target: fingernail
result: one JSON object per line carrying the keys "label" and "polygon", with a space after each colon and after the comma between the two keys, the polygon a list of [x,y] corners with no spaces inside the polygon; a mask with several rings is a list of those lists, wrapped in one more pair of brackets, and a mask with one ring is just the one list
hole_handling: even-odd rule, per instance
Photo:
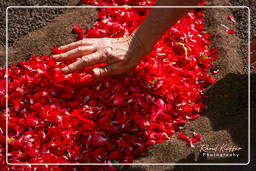
{"label": "fingernail", "polygon": [[56,56],[52,56],[53,59],[57,61],[59,60],[59,56],[58,55]]}
{"label": "fingernail", "polygon": [[59,48],[58,46],[58,50],[61,50],[62,49],[61,45]]}
{"label": "fingernail", "polygon": [[60,70],[64,73],[67,73],[68,71],[68,67],[65,67]]}
{"label": "fingernail", "polygon": [[100,74],[100,70],[96,68],[94,69],[93,70],[95,76],[99,76]]}

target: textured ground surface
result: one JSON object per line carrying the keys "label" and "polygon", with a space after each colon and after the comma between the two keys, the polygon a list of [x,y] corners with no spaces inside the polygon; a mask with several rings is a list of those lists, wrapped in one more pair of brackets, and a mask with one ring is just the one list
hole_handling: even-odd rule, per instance
{"label": "textured ground surface", "polygon": [[[206,90],[206,94],[209,96],[205,101],[209,109],[198,119],[187,124],[185,128],[194,130],[202,135],[203,139],[195,148],[189,148],[185,144],[174,137],[169,141],[156,145],[150,149],[150,156],[138,159],[134,162],[184,163],[193,162],[247,162],[248,132],[247,133],[248,121],[248,98],[246,60],[247,52],[244,47],[246,43],[247,36],[246,9],[235,10],[231,9],[210,9],[205,10],[207,26],[207,30],[216,35],[213,39],[213,46],[219,46],[220,57],[216,62],[215,66],[221,70],[216,76],[218,82]],[[33,13],[19,12],[15,10],[12,21],[18,21],[13,23],[14,29],[10,30],[10,36],[9,61],[12,64],[20,60],[24,60],[32,54],[42,55],[50,53],[51,47],[72,42],[74,39],[74,35],[70,34],[73,24],[79,24],[85,28],[91,27],[96,18],[96,11],[92,10],[72,10],[49,11],[38,11]],[[175,171],[192,170],[198,171],[207,169],[210,170],[252,170],[253,165],[255,168],[255,156],[252,156],[254,162],[245,167],[233,166],[221,166],[217,168],[213,166],[136,166],[130,167],[125,170],[143,170],[147,171],[164,170],[171,170]],[[200,146],[204,144],[214,145],[221,144],[235,145],[242,148],[239,158],[225,158],[220,159],[203,157],[200,151]],[[12,5],[69,5],[67,4],[75,5],[79,2],[66,0],[58,1],[31,1],[28,0],[20,2],[2,2],[1,6]],[[256,154],[255,147],[255,124],[256,99],[252,95],[251,100],[252,145],[252,153]],[[208,5],[245,5],[249,6],[252,0],[229,0],[213,0],[208,2]],[[227,34],[221,24],[225,24],[235,30],[239,34],[231,35]],[[255,74],[252,74],[251,84],[252,88],[251,95],[256,94],[255,90],[256,78]],[[5,43],[4,26],[5,25],[1,24],[0,38],[1,44]],[[3,66],[5,53],[5,46],[0,46],[0,54],[2,61],[1,65]],[[235,15],[238,22],[234,24],[226,19],[228,15]],[[253,37],[255,34],[256,29],[252,29]],[[224,98],[224,94],[228,94],[228,98]],[[256,23],[254,18],[252,28]],[[255,13],[254,7],[250,12]],[[5,21],[2,20],[4,16],[1,16],[1,23]]]}
{"label": "textured ground surface", "polygon": [[[64,9],[55,9],[57,10],[49,9],[43,9],[45,10],[40,9],[36,10],[37,9],[30,10],[26,9],[22,10],[13,9],[9,9],[8,12],[10,17],[9,18],[10,29],[9,30],[10,35],[9,36],[9,43],[12,44],[20,37],[28,33],[29,32],[36,30],[44,26],[49,22],[53,20],[58,15],[63,13]],[[1,34],[0,44],[3,45],[5,44],[5,18],[6,12],[5,14],[6,7],[11,6],[54,6],[73,5],[77,5],[79,1],[75,0],[69,1],[71,0],[45,0],[41,1],[37,0],[3,0],[5,1],[0,1],[0,19],[1,17],[0,24],[0,36]]]}

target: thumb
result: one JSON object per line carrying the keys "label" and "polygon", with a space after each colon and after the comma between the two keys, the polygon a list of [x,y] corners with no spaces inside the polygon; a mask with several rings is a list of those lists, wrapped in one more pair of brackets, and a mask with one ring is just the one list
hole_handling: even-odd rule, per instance
{"label": "thumb", "polygon": [[119,68],[117,64],[112,64],[99,68],[94,68],[93,71],[93,76],[97,78],[99,78],[112,75],[117,74],[118,74],[118,72]]}

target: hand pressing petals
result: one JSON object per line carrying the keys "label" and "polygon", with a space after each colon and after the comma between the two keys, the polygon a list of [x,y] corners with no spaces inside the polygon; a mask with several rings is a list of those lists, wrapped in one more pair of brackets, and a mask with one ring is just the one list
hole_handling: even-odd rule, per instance
{"label": "hand pressing petals", "polygon": [[98,77],[108,76],[113,75],[120,74],[131,70],[136,67],[140,60],[146,53],[146,52],[142,46],[134,37],[130,36],[131,37],[115,38],[88,38],[63,46],[59,47],[59,50],[65,51],[65,53],[54,55],[53,59],[57,61],[65,61],[73,59],[77,59],[75,62],[61,69],[63,73],[71,73],[79,70],[85,67],[93,66],[94,65],[104,63],[109,64],[100,68],[93,68],[93,76]]}

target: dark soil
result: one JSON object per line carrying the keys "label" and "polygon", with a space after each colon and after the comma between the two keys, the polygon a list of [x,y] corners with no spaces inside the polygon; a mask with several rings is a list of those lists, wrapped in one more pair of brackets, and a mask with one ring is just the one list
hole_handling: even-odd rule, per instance
{"label": "dark soil", "polygon": [[[251,39],[256,39],[256,30],[252,28],[256,28],[256,19],[255,14],[256,16],[256,10],[255,1],[253,0],[230,0],[230,3],[235,6],[246,6],[250,8],[251,16]],[[247,21],[248,11],[246,10],[236,10],[232,9],[233,13],[238,21],[239,21],[239,25],[238,29],[239,33],[239,37],[240,37],[245,40],[248,39],[248,19]]]}
{"label": "dark soil", "polygon": [[[242,45],[240,48],[240,54],[246,58],[248,55],[249,57],[248,50],[248,41],[248,10],[240,9],[232,9],[232,11],[235,17],[239,22],[237,25],[238,36],[240,37],[242,41]],[[250,32],[251,32],[250,36],[251,40],[256,39],[256,29],[255,31],[256,25],[256,16],[255,18],[256,13],[256,9],[255,2],[252,0],[230,0],[230,2],[232,5],[239,6],[246,6],[250,8],[250,12],[251,28]],[[251,67],[251,71],[254,73],[256,73],[256,68]]]}
{"label": "dark soil", "polygon": [[[248,95],[247,66],[246,61],[247,51],[243,51],[244,43],[247,39],[246,22],[247,9],[238,10],[226,9],[208,9],[204,11],[206,16],[206,27],[207,31],[215,35],[212,40],[214,46],[218,46],[220,58],[215,63],[214,67],[218,67],[221,71],[214,77],[219,81],[206,90],[206,94],[209,96],[205,101],[208,108],[204,114],[198,119],[189,123],[184,127],[188,130],[194,130],[202,135],[202,141],[193,148],[189,147],[175,136],[170,140],[152,147],[149,152],[149,156],[141,158],[135,160],[135,163],[196,163],[212,163],[241,162],[246,163],[248,159]],[[13,64],[21,60],[25,60],[32,54],[42,55],[50,53],[52,47],[68,43],[74,41],[74,35],[71,34],[73,24],[79,24],[85,28],[91,27],[96,18],[96,10],[78,9],[50,12],[50,15],[38,11],[32,15],[20,13],[14,14],[10,16],[19,21],[18,17],[28,21],[29,17],[31,21],[20,22],[16,25],[24,31],[12,30],[14,34],[19,33],[11,38],[12,43],[9,49],[9,61]],[[162,171],[164,170],[183,171],[220,170],[252,170],[253,165],[255,168],[255,156],[251,156],[253,160],[249,166],[131,166],[124,170]],[[214,145],[221,144],[236,145],[243,149],[237,153],[241,155],[237,158],[210,158],[204,157],[200,151],[200,146],[204,144]],[[255,148],[255,122],[256,100],[255,96],[251,96],[251,115],[252,131],[251,154],[256,153]],[[234,4],[234,0],[212,0],[207,2],[210,5],[242,5],[253,1],[245,0],[239,0],[240,4]],[[256,75],[253,73],[251,80],[251,95],[255,94]],[[224,24],[235,30],[237,34],[233,35],[227,34],[221,24]],[[238,23],[233,23],[227,20],[227,16],[234,14]],[[5,49],[3,45],[0,49],[0,56],[4,59],[5,53]],[[66,0],[56,1],[50,3],[70,3]],[[5,42],[5,36],[1,32],[0,40]],[[40,3],[51,5],[48,1],[40,1]],[[36,16],[41,16],[40,22],[36,23],[34,21],[38,20]],[[26,2],[32,3],[32,1],[24,1]],[[227,94],[227,99],[223,96]],[[255,19],[253,21],[255,27]]]}
{"label": "dark soil", "polygon": [[[71,33],[73,28],[73,24],[78,24],[86,30],[93,25],[97,18],[97,13],[95,9],[65,9],[63,12],[63,9],[46,9],[38,8],[40,9],[10,9],[10,14],[14,14],[9,16],[9,35],[11,43],[8,47],[8,60],[9,64],[15,64],[19,61],[26,60],[33,54],[40,56],[50,54],[52,47],[54,47],[73,42],[76,36]],[[0,66],[4,66],[5,62],[5,46],[0,46],[0,58],[1,56]],[[1,41],[5,41],[5,37],[1,36],[0,39]],[[30,20],[22,23],[21,20]],[[61,15],[57,12],[61,12],[62,10],[63,14]],[[50,17],[51,13],[54,16]],[[21,31],[18,30],[22,27]],[[40,20],[38,21],[38,17]],[[36,23],[38,22],[38,26]],[[33,30],[35,31],[28,31]]]}
{"label": "dark soil", "polygon": [[[62,9],[12,9],[12,8],[8,10],[9,22],[9,30],[8,28],[9,34],[9,46],[10,46],[20,37],[25,35],[29,32],[36,30],[44,26],[50,21],[52,21],[55,17],[64,12],[64,10]],[[72,5],[76,5],[80,2],[76,0],[60,0],[62,1],[56,0],[3,0],[1,1],[0,2],[0,38],[0,45],[5,45],[5,26],[6,8],[9,6],[57,6]]]}

